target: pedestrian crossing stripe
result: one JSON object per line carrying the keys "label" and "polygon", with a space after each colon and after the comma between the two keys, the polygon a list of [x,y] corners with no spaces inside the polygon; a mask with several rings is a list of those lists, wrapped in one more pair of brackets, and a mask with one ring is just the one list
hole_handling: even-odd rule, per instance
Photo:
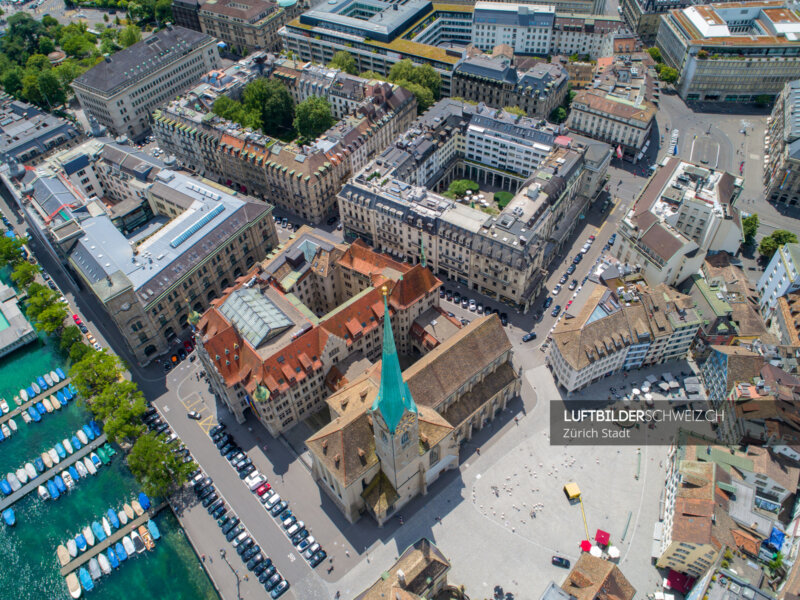
{"label": "pedestrian crossing stripe", "polygon": [[210,415],[200,421],[198,421],[198,425],[208,434],[211,428],[213,428],[217,424],[216,420],[213,415]]}

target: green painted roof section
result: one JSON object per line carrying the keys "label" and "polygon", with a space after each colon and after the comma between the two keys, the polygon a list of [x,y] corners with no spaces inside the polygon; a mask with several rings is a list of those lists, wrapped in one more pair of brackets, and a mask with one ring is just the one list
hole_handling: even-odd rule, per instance
{"label": "green painted roof section", "polygon": [[315,326],[319,326],[320,320],[298,297],[292,293],[289,293],[284,296],[292,305],[295,308],[308,320]]}
{"label": "green painted roof section", "polygon": [[372,411],[379,411],[391,433],[394,434],[399,423],[406,411],[417,414],[417,409],[407,384],[403,379],[392,331],[387,302],[387,297],[384,292],[384,320],[383,345],[380,388],[372,407]]}
{"label": "green painted roof section", "polygon": [[732,485],[725,482],[719,481],[718,480],[717,485],[717,486],[724,491],[726,491],[730,493],[736,493],[736,488]]}
{"label": "green painted roof section", "polygon": [[283,288],[288,291],[298,280],[301,274],[296,271],[291,271],[287,276],[282,279],[280,283]]}
{"label": "green painted roof section", "polygon": [[713,462],[728,472],[731,466],[740,471],[753,472],[753,461],[745,457],[739,456],[732,454],[728,451],[723,451],[717,448],[712,448],[709,454],[698,448],[697,455],[698,460]]}
{"label": "green painted roof section", "polygon": [[728,302],[719,298],[716,294],[720,291],[718,287],[710,287],[705,280],[699,277],[694,282],[698,290],[714,312],[716,316],[724,316],[732,312],[732,308]]}

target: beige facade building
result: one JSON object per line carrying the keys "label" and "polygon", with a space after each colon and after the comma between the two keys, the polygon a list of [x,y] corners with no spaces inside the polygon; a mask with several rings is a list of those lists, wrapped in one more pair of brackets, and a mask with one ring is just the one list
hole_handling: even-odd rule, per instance
{"label": "beige facade building", "polygon": [[360,79],[362,99],[357,108],[309,145],[299,146],[295,143],[285,143],[260,133],[250,131],[215,115],[190,96],[175,100],[153,114],[153,130],[160,146],[192,170],[242,192],[266,199],[278,206],[314,223],[322,222],[335,214],[336,195],[347,176],[381,150],[401,131],[408,127],[416,116],[416,100],[410,92],[396,85]]}
{"label": "beige facade building", "polygon": [[83,109],[115,135],[126,135],[135,140],[143,138],[150,130],[150,117],[153,111],[196,83],[202,75],[213,69],[219,68],[221,64],[215,39],[207,34],[169,25],[148,38],[110,56],[74,80],[71,85]]}
{"label": "beige facade building", "polygon": [[299,14],[301,5],[296,2],[280,4],[271,0],[207,0],[199,6],[198,16],[200,25],[203,32],[224,42],[230,51],[242,55],[259,50],[277,51],[281,45],[277,32],[288,20]]}
{"label": "beige facade building", "polygon": [[800,79],[786,84],[777,98],[768,122],[765,142],[766,156],[767,160],[764,164],[763,182],[766,189],[766,198],[772,203],[778,206],[797,206],[800,202],[800,126],[797,122],[795,116],[800,109]]}

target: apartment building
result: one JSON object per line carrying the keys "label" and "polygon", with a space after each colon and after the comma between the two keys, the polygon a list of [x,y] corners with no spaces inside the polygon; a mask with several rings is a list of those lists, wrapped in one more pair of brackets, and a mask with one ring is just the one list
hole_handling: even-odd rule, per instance
{"label": "apartment building", "polygon": [[707,253],[723,251],[733,254],[737,252],[741,239],[738,210],[734,206],[742,188],[742,179],[726,172],[720,172],[686,162],[670,156],[661,165],[637,198],[636,202],[620,223],[618,229],[619,236],[613,255],[624,263],[641,266],[648,284],[664,283],[677,286],[700,268]]}
{"label": "apartment building", "polygon": [[342,183],[353,170],[359,168],[380,151],[401,131],[408,127],[416,115],[416,99],[410,92],[396,85],[361,79],[363,98],[354,112],[346,116],[311,144],[302,146],[295,143],[286,143],[257,132],[246,130],[237,124],[215,116],[190,94],[175,100],[153,114],[153,130],[161,148],[170,153],[191,170],[239,190],[266,199],[278,206],[314,223],[320,223],[336,214],[336,196]]}
{"label": "apartment building", "polygon": [[710,355],[702,366],[701,374],[709,402],[715,408],[721,405],[727,397],[737,381],[749,381],[760,373],[761,369],[765,362],[761,355],[741,346],[712,346]]}
{"label": "apartment building", "polygon": [[736,2],[707,4],[671,10],[662,17],[655,44],[660,50],[665,64],[678,70],[680,77],[676,84],[679,95],[687,101],[722,102],[753,102],[765,99],[772,100],[780,94],[787,83],[800,77],[800,17],[795,9],[780,0],[767,0],[747,3]]}
{"label": "apartment building", "polygon": [[277,32],[287,21],[299,13],[299,6],[296,0],[276,2],[269,0],[207,0],[199,7],[198,19],[203,32],[224,42],[229,51],[241,55],[260,50],[277,51],[281,46]]}
{"label": "apartment building", "polygon": [[775,334],[783,345],[795,348],[800,348],[800,321],[797,317],[800,312],[800,293],[792,292],[778,298],[776,308],[773,313],[772,324],[771,331]]}
{"label": "apartment building", "polygon": [[110,56],[74,80],[71,85],[83,109],[116,136],[126,135],[135,141],[143,138],[150,130],[150,116],[154,109],[167,102],[197,82],[202,75],[221,66],[216,41],[210,35],[180,27],[169,25],[148,38]]}
{"label": "apartment building", "polygon": [[[392,145],[345,185],[339,195],[340,214],[347,239],[360,238],[376,248],[409,262],[426,264],[443,279],[454,280],[520,310],[527,311],[544,281],[543,260],[562,245],[589,201],[601,187],[610,157],[609,146],[557,135],[552,128],[540,127],[537,122],[501,111],[448,99],[438,102]],[[469,199],[451,200],[430,190],[445,189],[451,180],[465,178],[517,192],[513,200],[495,217],[472,206]]]}
{"label": "apartment building", "polygon": [[661,283],[654,288],[638,287],[626,289],[610,290],[601,285],[596,285],[580,313],[559,322],[551,334],[552,342],[549,348],[547,359],[556,382],[569,393],[584,388],[613,373],[685,358],[702,322],[690,298]]}
{"label": "apartment building", "polygon": [[[241,423],[248,408],[273,435],[283,432],[324,407],[326,395],[359,378],[381,355],[383,310],[381,286],[387,285],[398,350],[403,353],[410,349],[409,337],[413,324],[423,313],[439,306],[438,287],[442,284],[426,269],[400,263],[375,253],[360,244],[347,246],[335,245],[304,230],[290,245],[272,254],[214,302],[197,323],[198,354],[211,378],[212,387]],[[323,290],[330,295],[323,300],[315,292]],[[303,298],[314,300],[309,305],[303,304]]]}
{"label": "apartment building", "polygon": [[694,4],[689,0],[621,0],[620,5],[621,13],[627,23],[645,45],[652,45],[656,39],[662,15],[674,9],[681,9]]}
{"label": "apartment building", "polygon": [[19,101],[3,93],[0,97],[0,161],[5,162],[12,161],[35,164],[54,150],[79,143],[83,137],[71,122],[42,111],[30,104]]}
{"label": "apartment building", "polygon": [[590,15],[560,12],[556,13],[551,40],[550,54],[577,55],[593,59],[614,54],[619,43],[617,39],[621,36],[626,40],[630,38],[629,30],[620,17],[601,14],[594,14]]}
{"label": "apartment building", "polygon": [[80,286],[95,296],[119,330],[132,355],[140,362],[146,364],[158,355],[167,352],[179,336],[187,330],[193,313],[200,310],[278,243],[270,206],[205,180],[193,178],[181,172],[160,168],[151,180],[149,172],[144,175],[147,200],[153,219],[128,234],[123,233],[112,220],[113,212],[98,198],[86,198],[64,173],[33,173],[22,182],[22,205],[29,223],[62,260],[68,264]]}
{"label": "apartment building", "polygon": [[613,597],[618,600],[633,600],[636,590],[626,578],[617,565],[610,561],[587,553],[582,553],[561,586],[561,590],[567,594],[567,598],[578,600],[593,600],[608,597],[608,590],[614,590]]}
{"label": "apartment building", "polygon": [[566,71],[559,65],[539,63],[526,72],[518,72],[505,57],[490,57],[481,55],[466,58],[459,62],[453,71],[451,95],[470,101],[483,103],[494,108],[517,107],[523,110],[529,117],[546,119],[554,109],[562,104],[568,90],[568,77]]}
{"label": "apartment building", "polygon": [[760,298],[759,307],[764,321],[769,321],[773,318],[777,305],[778,298],[800,290],[800,244],[794,243],[788,243],[778,248],[765,269],[756,286]]}
{"label": "apartment building", "polygon": [[797,206],[800,202],[800,126],[795,117],[800,108],[800,80],[794,80],[786,84],[778,96],[768,121],[765,143],[765,153],[767,160],[764,164],[763,181],[767,200],[778,206]]}

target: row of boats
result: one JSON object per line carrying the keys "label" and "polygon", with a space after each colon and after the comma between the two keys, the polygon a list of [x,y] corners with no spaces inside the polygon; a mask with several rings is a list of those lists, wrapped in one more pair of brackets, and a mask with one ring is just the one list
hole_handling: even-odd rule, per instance
{"label": "row of boats", "polygon": [[[66,438],[40,456],[13,472],[9,472],[4,479],[0,480],[0,491],[3,495],[7,496],[18,490],[27,483],[34,480],[46,471],[48,471],[72,454],[102,434],[102,430],[98,422],[92,421],[84,426],[68,439]],[[99,467],[110,462],[111,458],[116,452],[108,443],[77,462],[66,471],[73,483],[80,477],[85,477],[87,473],[94,475]],[[48,482],[47,487],[39,486],[39,495],[44,499],[51,497],[57,498],[59,493],[65,492],[68,487],[73,487],[64,482],[63,471],[61,476],[57,476],[52,480]],[[50,493],[48,497],[44,497],[43,490]],[[56,495],[51,490],[55,489]]]}
{"label": "row of boats", "polygon": [[[88,567],[82,567],[66,576],[66,581],[72,598],[79,598],[82,592],[94,589],[94,583],[103,575],[109,573],[130,557],[155,547],[155,541],[162,537],[155,521],[150,520],[145,524],[133,529],[114,544],[109,543],[107,549],[88,560]],[[57,547],[56,553],[62,568],[80,553],[110,537],[114,531],[124,527],[131,521],[143,515],[151,506],[150,500],[144,493],[140,493],[137,499],[125,504],[118,512],[110,507],[100,521],[95,521],[83,528],[81,532],[71,539]]]}
{"label": "row of boats", "polygon": [[[77,391],[74,385],[70,384],[55,393],[37,402],[21,412],[21,417],[25,423],[40,422],[43,415],[49,413],[60,410],[70,401],[76,397]],[[9,425],[13,424],[13,419],[9,419]],[[0,401],[0,408],[1,406],[4,401]],[[18,398],[19,397],[15,397],[15,402]],[[13,425],[12,429],[17,427]]]}
{"label": "row of boats", "polygon": [[[39,376],[27,388],[23,388],[19,391],[19,395],[13,399],[18,406],[30,400],[67,378],[60,366],[54,370]],[[5,415],[11,408],[5,400],[0,400],[0,409]]]}

